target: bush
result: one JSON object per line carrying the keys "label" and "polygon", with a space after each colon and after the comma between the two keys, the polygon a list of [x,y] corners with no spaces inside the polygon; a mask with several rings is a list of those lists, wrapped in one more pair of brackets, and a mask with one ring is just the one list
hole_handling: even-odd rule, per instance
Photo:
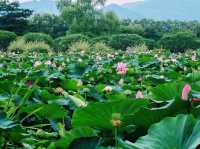
{"label": "bush", "polygon": [[72,44],[73,43],[81,41],[89,41],[89,38],[86,36],[79,34],[73,34],[69,35],[57,38],[58,39],[54,39],[56,40],[54,41],[56,45],[55,49],[58,50],[65,50],[69,49],[69,48]]}
{"label": "bush", "polygon": [[49,45],[44,42],[40,42],[37,41],[33,42],[29,42],[25,44],[25,50],[28,51],[34,52],[47,53],[49,50],[50,52],[50,48],[51,49]]}
{"label": "bush", "polygon": [[30,52],[37,51],[35,52],[45,53],[49,51],[50,50],[50,46],[44,42],[40,42],[36,41],[32,42],[24,42],[26,41],[22,38],[21,38],[17,40],[12,42],[9,46],[8,49],[9,51],[17,53],[22,53],[26,51],[32,51]]}
{"label": "bush", "polygon": [[6,50],[10,43],[10,42],[14,41],[17,37],[17,35],[15,33],[7,31],[0,30],[0,50]]}
{"label": "bush", "polygon": [[183,32],[180,32],[167,34],[163,35],[164,36],[160,39],[159,44],[164,48],[171,50],[173,52],[183,52],[188,49],[196,49],[200,47],[200,43],[196,36],[191,32],[187,31]]}
{"label": "bush", "polygon": [[109,46],[111,46],[113,48],[117,49],[126,50],[128,46],[129,47],[132,47],[146,43],[144,42],[144,38],[138,35],[134,34],[119,34],[117,35],[112,35],[109,42]]}
{"label": "bush", "polygon": [[144,34],[144,27],[143,29],[142,25],[138,24],[133,24],[135,25],[127,25],[129,26],[121,25],[120,28],[120,33],[127,34],[137,34],[143,36]]}
{"label": "bush", "polygon": [[92,39],[92,43],[94,44],[98,42],[99,42],[103,43],[108,44],[110,40],[110,37],[108,36],[100,36]]}
{"label": "bush", "polygon": [[91,48],[91,44],[90,46],[89,42],[85,41],[79,41],[74,43],[70,46],[70,50],[75,51],[86,51],[90,49]]}
{"label": "bush", "polygon": [[9,51],[18,53],[22,53],[24,51],[25,45],[26,44],[24,40],[25,39],[20,38],[16,40],[12,42],[11,42],[8,48]]}
{"label": "bush", "polygon": [[93,45],[94,49],[99,50],[107,50],[110,49],[108,50],[112,49],[105,44],[106,43],[101,42],[97,42]]}
{"label": "bush", "polygon": [[153,49],[157,46],[155,40],[151,39],[144,38],[145,45],[149,48],[147,49]]}
{"label": "bush", "polygon": [[26,43],[27,42],[44,42],[49,45],[52,46],[53,46],[53,41],[52,37],[47,34],[41,33],[28,33],[23,36],[23,37]]}
{"label": "bush", "polygon": [[134,53],[138,52],[139,53],[144,52],[148,52],[149,51],[148,47],[144,44],[143,45],[139,45],[134,47],[128,47],[126,52],[129,53]]}

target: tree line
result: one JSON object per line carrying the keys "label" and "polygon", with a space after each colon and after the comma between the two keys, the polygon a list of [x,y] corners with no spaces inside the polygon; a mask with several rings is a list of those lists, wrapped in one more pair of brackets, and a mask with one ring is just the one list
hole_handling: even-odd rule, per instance
{"label": "tree line", "polygon": [[[200,22],[196,21],[181,21],[173,20],[157,21],[149,19],[135,20],[128,20],[130,19],[122,20],[113,12],[104,12],[101,8],[105,5],[105,0],[57,0],[57,6],[59,11],[59,15],[47,14],[36,14],[31,10],[21,8],[19,2],[11,2],[8,0],[2,0],[0,3],[0,30],[4,30],[12,32],[18,36],[22,36],[28,33],[41,33],[49,35],[55,40],[64,39],[62,40],[72,42],[63,38],[71,36],[75,37],[77,34],[77,38],[81,35],[91,39],[93,41],[109,42],[108,45],[115,48],[124,50],[128,47],[143,43],[147,45],[150,49],[157,48],[165,48],[175,52],[183,51],[187,49],[195,49],[200,47]],[[4,32],[0,33],[0,38],[4,43],[3,39],[6,33]]]}

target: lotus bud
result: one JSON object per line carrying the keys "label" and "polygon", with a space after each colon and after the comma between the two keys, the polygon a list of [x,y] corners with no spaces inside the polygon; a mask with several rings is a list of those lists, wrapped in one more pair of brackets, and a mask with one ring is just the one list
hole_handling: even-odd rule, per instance
{"label": "lotus bud", "polygon": [[112,87],[110,86],[106,86],[103,90],[103,91],[108,92],[112,92]]}
{"label": "lotus bud", "polygon": [[87,106],[87,102],[86,102],[79,98],[68,94],[67,92],[66,92],[61,93],[66,97],[70,99],[77,107],[86,107]]}
{"label": "lotus bud", "polygon": [[186,84],[183,89],[182,92],[182,97],[181,95],[182,100],[187,101],[189,97],[188,96],[191,90],[191,86],[188,84]]}
{"label": "lotus bud", "polygon": [[112,116],[111,123],[113,127],[120,127],[122,123],[121,118],[121,114],[119,113],[113,113]]}
{"label": "lotus bud", "polygon": [[60,94],[64,91],[63,88],[59,87],[58,86],[55,90],[55,93]]}

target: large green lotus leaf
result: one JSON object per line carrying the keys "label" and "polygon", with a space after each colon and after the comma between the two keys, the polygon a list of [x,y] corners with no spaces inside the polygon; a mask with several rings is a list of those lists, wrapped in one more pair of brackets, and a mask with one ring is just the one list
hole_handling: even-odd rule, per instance
{"label": "large green lotus leaf", "polygon": [[[0,129],[9,129],[13,128],[17,126],[17,124],[16,124],[12,121],[8,119],[4,116],[0,116]],[[0,114],[1,114],[1,113],[0,112]]]}
{"label": "large green lotus leaf", "polygon": [[148,100],[121,100],[117,101],[112,101],[104,103],[90,103],[87,107],[83,108],[80,108],[75,111],[73,115],[72,122],[73,127],[89,126],[90,127],[101,129],[112,129],[113,127],[111,123],[112,117],[113,114],[118,113],[121,115],[122,123],[123,126],[125,127],[130,124],[129,123],[126,118],[128,115],[132,115],[138,111],[139,111],[140,108],[147,107],[148,105]]}
{"label": "large green lotus leaf", "polygon": [[196,72],[194,72],[187,75],[186,78],[189,82],[195,82],[200,81],[200,72],[198,71]]}
{"label": "large green lotus leaf", "polygon": [[59,99],[59,97],[55,95],[50,93],[46,90],[41,90],[40,95],[42,100],[44,101],[48,101],[51,100],[49,101]]}
{"label": "large green lotus leaf", "polygon": [[80,128],[75,128],[65,133],[64,137],[63,137],[59,140],[56,142],[56,146],[59,148],[63,149],[67,149],[73,141],[74,141],[81,138],[88,138],[95,137],[97,136],[97,132],[92,129],[88,127],[78,127]]}
{"label": "large green lotus leaf", "polygon": [[161,101],[166,101],[174,99],[176,97],[180,97],[181,95],[181,94],[184,84],[183,82],[173,82],[175,83],[170,83],[162,84],[157,86],[151,90],[152,94],[153,94],[154,100]]}
{"label": "large green lotus leaf", "polygon": [[91,138],[82,138],[74,141],[69,147],[69,149],[97,149],[99,148],[100,140],[99,138],[95,137]]}
{"label": "large green lotus leaf", "polygon": [[143,108],[138,111],[132,118],[134,124],[138,127],[140,127],[144,129],[148,129],[151,125],[158,122],[164,118],[162,117],[173,116],[179,114],[187,113],[188,104],[187,103],[183,101],[178,98],[177,98],[168,103],[168,104],[158,108],[153,108],[151,109],[147,108]]}
{"label": "large green lotus leaf", "polygon": [[75,80],[68,80],[64,79],[61,84],[62,87],[67,90],[78,90],[80,87],[77,85],[77,81]]}
{"label": "large green lotus leaf", "polygon": [[67,115],[67,111],[62,107],[58,105],[54,104],[34,104],[32,105],[31,105],[23,107],[20,109],[20,113],[24,112],[28,113],[29,116],[34,115],[39,115],[41,117],[49,119],[57,119],[65,117]]}
{"label": "large green lotus leaf", "polygon": [[153,125],[150,128],[147,135],[140,138],[134,143],[127,142],[122,144],[124,147],[124,149],[196,149],[199,144],[200,146],[200,130],[199,132],[200,126],[200,120],[197,121],[192,115],[179,115],[175,117],[166,118],[160,122]]}

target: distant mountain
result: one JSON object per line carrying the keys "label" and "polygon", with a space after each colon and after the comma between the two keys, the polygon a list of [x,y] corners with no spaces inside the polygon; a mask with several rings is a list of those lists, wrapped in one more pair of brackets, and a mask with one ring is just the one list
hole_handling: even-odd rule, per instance
{"label": "distant mountain", "polygon": [[[137,16],[142,16],[143,18],[147,18],[159,20],[165,20],[169,19],[174,20],[200,20],[199,5],[200,7],[200,0],[144,0],[144,1],[133,3],[124,4],[124,5],[118,7],[117,11],[116,12],[116,7],[108,6],[105,7],[105,10],[112,10],[114,11],[120,16],[124,17],[122,14],[128,14],[124,18],[137,19]],[[135,17],[136,13],[138,15]]]}
{"label": "distant mountain", "polygon": [[[146,18],[160,20],[168,20],[166,19],[175,20],[200,20],[200,15],[199,10],[200,4],[200,0],[145,0],[143,1],[135,2],[122,5],[112,4],[105,6],[104,11],[114,11],[121,18],[139,19]],[[45,13],[58,14],[58,11],[56,7],[56,3],[55,0],[32,0],[32,1],[21,3],[21,7],[26,8],[32,9],[33,10],[37,13]]]}

